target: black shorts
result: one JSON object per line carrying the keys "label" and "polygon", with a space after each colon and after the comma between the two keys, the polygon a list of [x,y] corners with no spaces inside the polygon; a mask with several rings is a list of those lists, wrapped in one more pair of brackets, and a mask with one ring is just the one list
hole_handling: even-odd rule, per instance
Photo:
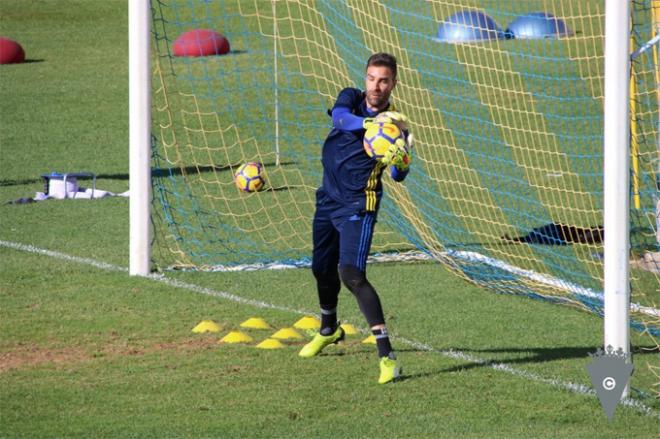
{"label": "black shorts", "polygon": [[347,210],[340,204],[333,201],[327,201],[322,204],[317,203],[313,224],[313,269],[318,272],[325,272],[336,269],[338,265],[344,266],[353,265],[363,272],[366,268],[366,261],[370,250],[376,219],[376,212],[353,211]]}

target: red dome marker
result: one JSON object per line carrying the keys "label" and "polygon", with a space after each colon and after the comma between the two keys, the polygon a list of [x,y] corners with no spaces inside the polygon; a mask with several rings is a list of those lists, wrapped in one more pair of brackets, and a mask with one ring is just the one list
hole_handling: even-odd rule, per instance
{"label": "red dome marker", "polygon": [[173,52],[174,56],[185,57],[193,57],[219,55],[227,54],[230,50],[230,44],[226,37],[219,33],[208,29],[195,29],[181,34],[175,41],[173,47]]}
{"label": "red dome marker", "polygon": [[19,43],[8,38],[0,37],[0,64],[4,64],[23,63],[25,60],[25,53],[23,49]]}

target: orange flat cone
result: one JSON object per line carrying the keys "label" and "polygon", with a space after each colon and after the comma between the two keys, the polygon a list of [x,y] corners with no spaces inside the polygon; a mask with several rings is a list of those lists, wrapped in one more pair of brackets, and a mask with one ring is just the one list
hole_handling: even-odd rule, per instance
{"label": "orange flat cone", "polygon": [[279,330],[271,336],[271,338],[280,339],[278,340],[299,339],[303,339],[303,336],[294,329],[292,328],[284,328]]}
{"label": "orange flat cone", "polygon": [[239,343],[248,343],[253,341],[253,338],[246,334],[242,332],[238,331],[231,331],[221,339],[220,338],[219,343],[228,343],[232,344]]}
{"label": "orange flat cone", "polygon": [[294,323],[293,327],[304,330],[311,329],[320,329],[320,322],[318,318],[311,316],[305,316]]}
{"label": "orange flat cone", "polygon": [[221,328],[219,324],[211,320],[203,320],[191,330],[194,333],[203,333],[210,332],[215,333],[220,332]]}
{"label": "orange flat cone", "polygon": [[269,338],[267,338],[257,345],[256,346],[257,348],[264,349],[277,349],[285,347],[286,346],[279,341],[280,340]]}
{"label": "orange flat cone", "polygon": [[262,318],[257,317],[253,317],[246,320],[240,324],[241,327],[255,329],[271,329],[271,326]]}

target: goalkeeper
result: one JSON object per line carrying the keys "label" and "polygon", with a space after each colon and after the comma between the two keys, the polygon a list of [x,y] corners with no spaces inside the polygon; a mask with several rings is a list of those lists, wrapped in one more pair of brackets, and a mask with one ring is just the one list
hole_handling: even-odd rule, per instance
{"label": "goalkeeper", "polygon": [[[381,177],[386,166],[395,181],[402,181],[408,173],[409,160],[408,149],[412,147],[406,125],[406,117],[394,111],[389,101],[391,93],[396,86],[397,64],[394,56],[384,53],[376,53],[368,59],[366,67],[366,91],[348,87],[340,92],[331,112],[333,127],[326,139],[322,149],[323,181],[316,193],[316,209],[313,221],[313,255],[312,270],[317,282],[317,289],[321,313],[321,327],[319,333],[298,353],[302,357],[312,357],[321,352],[323,348],[344,339],[344,330],[338,325],[337,314],[338,296],[342,282],[354,295],[376,339],[380,363],[379,383],[383,384],[394,380],[400,375],[400,367],[390,343],[379,296],[366,277],[366,262],[369,252],[382,193]],[[409,143],[402,140],[393,145],[381,162],[367,155],[363,147],[364,131],[371,123],[392,122],[403,130]]]}

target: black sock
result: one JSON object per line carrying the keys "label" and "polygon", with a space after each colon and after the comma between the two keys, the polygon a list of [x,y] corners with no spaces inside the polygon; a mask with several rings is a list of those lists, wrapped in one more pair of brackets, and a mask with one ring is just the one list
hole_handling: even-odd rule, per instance
{"label": "black sock", "polygon": [[394,358],[392,347],[389,338],[388,333],[386,327],[381,329],[372,329],[372,334],[375,336],[378,350],[379,357],[387,357]]}
{"label": "black sock", "polygon": [[330,309],[325,309],[321,308],[321,325],[320,334],[326,336],[331,335],[336,330],[337,324],[337,320],[336,307]]}

